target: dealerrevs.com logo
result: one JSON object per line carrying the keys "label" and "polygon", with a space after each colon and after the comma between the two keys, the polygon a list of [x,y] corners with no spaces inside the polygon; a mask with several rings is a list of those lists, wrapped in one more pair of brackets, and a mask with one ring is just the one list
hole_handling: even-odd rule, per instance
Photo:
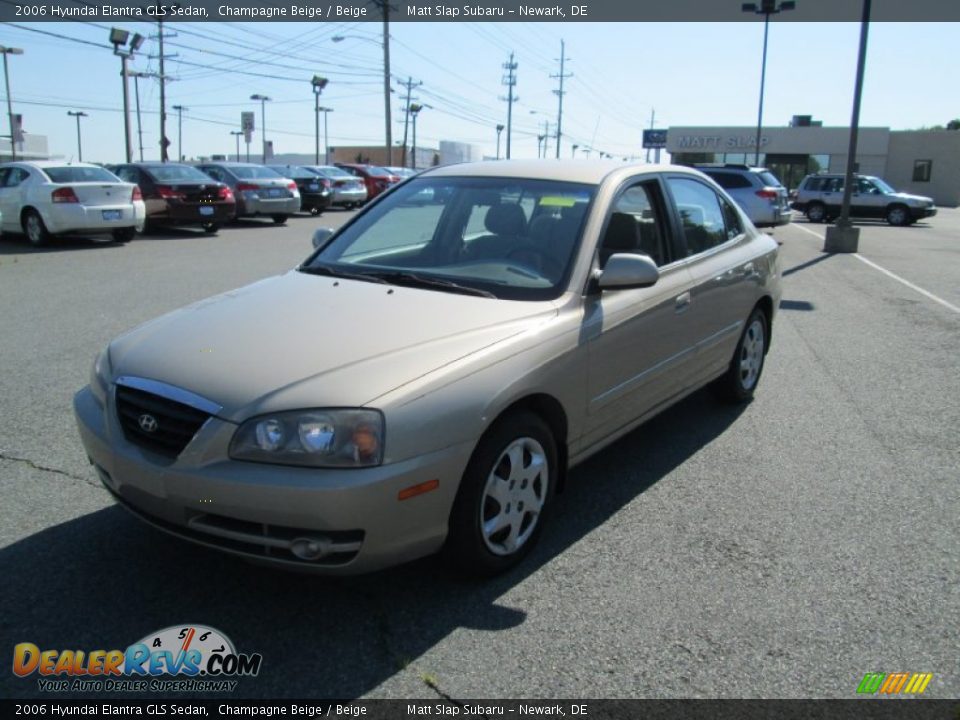
{"label": "dealerrevs.com logo", "polygon": [[169,627],[147,636],[123,650],[43,650],[28,641],[14,646],[13,673],[22,679],[38,674],[38,689],[43,692],[154,691],[168,692],[233,691],[239,682],[234,678],[257,676],[262,663],[262,655],[238,653],[228,637],[216,629],[200,625],[182,625]]}

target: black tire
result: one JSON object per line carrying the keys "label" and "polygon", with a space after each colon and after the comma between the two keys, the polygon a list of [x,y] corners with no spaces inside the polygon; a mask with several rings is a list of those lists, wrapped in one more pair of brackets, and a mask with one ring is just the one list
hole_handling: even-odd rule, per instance
{"label": "black tire", "polygon": [[[460,574],[489,576],[503,572],[519,563],[532,549],[539,537],[559,475],[556,442],[548,426],[539,416],[529,412],[521,412],[503,418],[482,437],[464,473],[449,520],[449,533],[444,553],[449,564]],[[508,454],[508,449],[521,456],[520,465],[515,468]],[[529,477],[521,473],[541,462],[545,463]],[[506,523],[493,527],[498,517]]]}
{"label": "black tire", "polygon": [[807,219],[811,222],[825,222],[827,218],[826,208],[821,202],[814,202],[809,204],[805,212]]}
{"label": "black tire", "polygon": [[322,210],[318,207],[314,206],[309,209],[309,213],[313,216],[318,216],[322,214]]}
{"label": "black tire", "polygon": [[742,403],[752,399],[761,376],[769,341],[770,327],[769,319],[764,311],[758,307],[753,310],[744,328],[727,372],[716,381],[714,387],[723,400],[733,403]]}
{"label": "black tire", "polygon": [[119,244],[126,243],[134,239],[136,232],[136,227],[126,227],[124,228],[118,228],[112,231],[112,235],[113,241]]}
{"label": "black tire", "polygon": [[909,225],[911,222],[911,217],[909,209],[905,205],[899,204],[895,204],[888,207],[885,216],[886,221],[891,225],[900,227]]}
{"label": "black tire", "polygon": [[219,223],[213,222],[209,222],[207,223],[203,223],[201,227],[205,233],[210,234],[216,234],[220,228]]}
{"label": "black tire", "polygon": [[47,244],[50,240],[51,236],[45,225],[41,216],[36,210],[30,209],[24,213],[22,221],[22,228],[29,242],[35,247],[41,247]]}
{"label": "black tire", "polygon": [[285,224],[287,221],[288,215],[281,215],[273,215],[271,216],[274,223],[280,225]]}

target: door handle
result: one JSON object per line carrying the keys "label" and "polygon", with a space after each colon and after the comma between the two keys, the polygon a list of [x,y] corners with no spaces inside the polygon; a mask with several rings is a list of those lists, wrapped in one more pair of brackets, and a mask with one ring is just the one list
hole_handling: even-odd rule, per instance
{"label": "door handle", "polygon": [[675,312],[679,313],[687,310],[691,302],[691,296],[690,292],[685,292],[675,298]]}

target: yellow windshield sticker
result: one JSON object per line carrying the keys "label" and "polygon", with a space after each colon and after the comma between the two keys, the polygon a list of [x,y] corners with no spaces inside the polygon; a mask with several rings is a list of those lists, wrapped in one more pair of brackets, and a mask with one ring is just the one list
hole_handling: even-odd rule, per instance
{"label": "yellow windshield sticker", "polygon": [[576,203],[576,198],[572,197],[554,196],[545,196],[540,199],[539,203],[541,206],[560,207],[573,207]]}

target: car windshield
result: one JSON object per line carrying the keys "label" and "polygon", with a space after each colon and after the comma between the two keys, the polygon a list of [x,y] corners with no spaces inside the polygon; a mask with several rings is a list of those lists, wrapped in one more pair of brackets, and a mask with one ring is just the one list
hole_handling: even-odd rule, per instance
{"label": "car windshield", "polygon": [[508,178],[418,177],[400,186],[343,229],[302,267],[301,271],[368,277],[406,285],[427,279],[432,287],[456,292],[466,289],[504,299],[546,299],[558,296],[569,273],[595,186],[545,180]]}
{"label": "car windshield", "polygon": [[898,192],[883,180],[879,178],[875,177],[870,177],[866,179],[868,179],[882,191],[885,193],[892,194]]}
{"label": "car windshield", "polygon": [[369,165],[365,167],[367,174],[374,176],[386,176],[394,174],[382,167]]}
{"label": "car windshield", "polygon": [[281,177],[278,173],[268,167],[251,165],[252,166],[232,166],[228,169],[238,178],[245,179],[256,179],[277,178]]}
{"label": "car windshield", "polygon": [[150,167],[148,171],[154,179],[161,182],[192,181],[209,183],[212,179],[204,173],[193,167],[188,166],[168,165],[158,166]]}
{"label": "car windshield", "polygon": [[49,167],[43,168],[43,172],[55,183],[100,182],[109,182],[113,183],[122,182],[118,177],[103,168],[98,167],[65,166],[61,167]]}

